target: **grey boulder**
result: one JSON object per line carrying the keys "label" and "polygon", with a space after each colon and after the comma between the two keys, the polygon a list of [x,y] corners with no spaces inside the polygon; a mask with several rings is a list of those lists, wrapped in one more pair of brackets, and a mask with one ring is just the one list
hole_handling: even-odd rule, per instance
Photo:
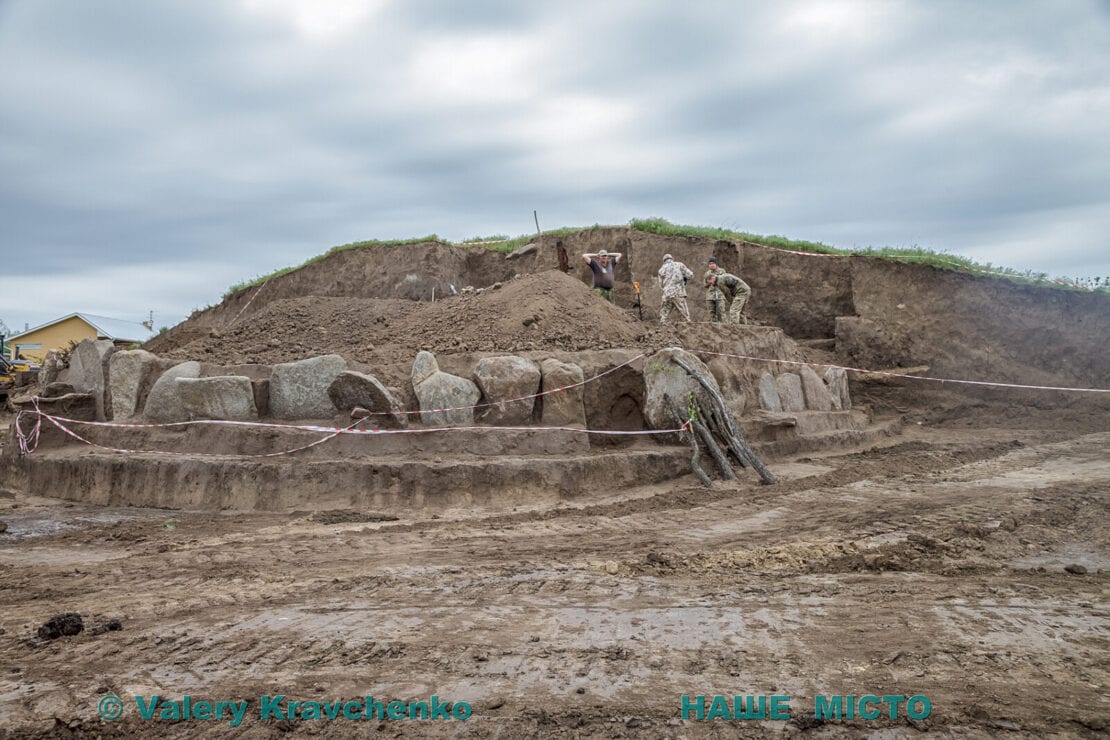
{"label": "grey boulder", "polygon": [[[552,357],[541,362],[541,389],[544,394],[540,400],[541,408],[541,424],[548,426],[586,426],[586,420],[582,385],[584,374],[582,368],[575,364],[563,362]],[[570,386],[577,386],[568,390],[551,391]]]}
{"label": "grey boulder", "polygon": [[833,400],[825,383],[809,365],[803,365],[800,371],[800,375],[806,406],[809,410],[820,411],[831,411],[834,407]]}
{"label": "grey boulder", "polygon": [[181,397],[176,381],[180,378],[199,378],[201,370],[200,362],[188,361],[174,366],[162,373],[154,383],[147,397],[143,415],[148,420],[155,423],[169,423],[189,420],[189,414]]}
{"label": "grey boulder", "polygon": [[479,419],[485,423],[505,425],[523,425],[531,422],[536,398],[524,398],[537,394],[541,380],[541,370],[534,362],[518,356],[502,356],[480,359],[475,372],[475,381],[486,402],[492,404],[479,410]]}
{"label": "grey boulder", "polygon": [[189,419],[250,421],[259,418],[254,399],[253,386],[250,378],[243,376],[216,376],[200,378],[179,378],[175,381],[179,398]]}
{"label": "grey boulder", "polygon": [[347,369],[346,361],[342,357],[332,354],[293,362],[277,364],[273,368],[270,380],[269,412],[273,417],[281,419],[320,419],[332,417],[336,414],[336,409],[327,391],[338,375]]}
{"label": "grey boulder", "polygon": [[412,374],[413,389],[418,401],[423,423],[436,426],[455,426],[472,424],[474,420],[474,408],[480,397],[480,391],[472,381],[440,371],[432,353],[422,351],[418,355],[414,364]]}
{"label": "grey boulder", "polygon": [[796,374],[789,372],[784,372],[775,377],[775,384],[781,403],[783,411],[790,412],[804,411],[806,406],[800,377]]}
{"label": "grey boulder", "polygon": [[385,426],[400,427],[405,426],[406,418],[401,405],[384,385],[371,375],[348,370],[339,374],[328,388],[328,394],[334,407],[342,412],[350,412],[357,408],[365,409],[368,413],[357,418],[372,417],[375,422]]}
{"label": "grey boulder", "polygon": [[780,412],[784,410],[775,381],[775,377],[765,370],[760,377],[758,388],[758,395],[760,407],[765,410],[773,412]]}

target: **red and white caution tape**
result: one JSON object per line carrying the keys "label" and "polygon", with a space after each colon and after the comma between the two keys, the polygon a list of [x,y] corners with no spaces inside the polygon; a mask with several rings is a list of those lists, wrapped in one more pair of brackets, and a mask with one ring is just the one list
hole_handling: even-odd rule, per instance
{"label": "red and white caution tape", "polygon": [[[363,420],[373,416],[431,414],[463,410],[472,410],[533,399],[552,394],[567,391],[588,384],[646,357],[646,354],[641,354],[582,381],[566,386],[548,389],[537,393],[512,399],[469,406],[462,406],[433,409],[378,412],[371,412],[346,428],[351,429],[361,424]],[[167,428],[211,424],[214,420],[198,420],[156,423],[139,423],[105,422],[65,419],[61,417],[54,417],[67,421],[83,425],[135,429]],[[240,426],[298,431],[331,432],[336,428],[316,425],[304,425],[249,421],[218,420],[218,424],[230,426]],[[43,416],[48,416],[39,410],[36,401],[35,412]],[[480,427],[486,429],[491,427]],[[531,429],[535,427],[525,427]]]}
{"label": "red and white caution tape", "polygon": [[1110,389],[1081,388],[1054,386],[1030,385],[995,382],[941,378],[856,368],[826,363],[820,363],[764,358],[744,355],[714,352],[705,350],[692,349],[688,350],[697,354],[725,357],[760,362],[793,365],[805,365],[813,367],[834,368],[856,373],[878,375],[897,378],[904,378],[937,382],[1018,389],[1059,391],[1087,393],[1110,393]]}
{"label": "red and white caution tape", "polygon": [[848,254],[835,254],[794,250],[743,240],[739,243],[744,246],[753,247],[770,250],[778,252],[810,257],[817,257],[834,258],[852,256]]}
{"label": "red and white caution tape", "polygon": [[[123,426],[110,423],[85,421],[53,416],[40,411],[27,413],[37,415],[40,420],[44,418],[68,436],[87,445],[121,454],[155,454],[175,456],[230,458],[236,459],[251,458],[267,458],[293,454],[319,445],[345,434],[372,436],[399,434],[419,434],[445,432],[474,431],[488,432],[492,431],[531,432],[562,431],[610,436],[635,436],[680,433],[687,429],[689,421],[678,428],[659,430],[593,430],[585,428],[558,426],[545,427],[527,426],[465,426],[398,429],[359,429],[355,428],[363,419],[343,428],[312,425],[286,425],[258,422],[243,422],[219,420],[199,420],[189,423],[210,425],[267,428],[279,427],[292,430],[326,433],[325,437],[299,447],[268,453],[242,454],[208,453],[118,448],[100,444],[78,434],[65,425],[70,424],[119,428]],[[26,447],[21,441],[20,448],[22,454],[30,454],[37,445],[38,430],[36,425],[34,446]]]}
{"label": "red and white caution tape", "polygon": [[[20,414],[36,415],[35,427],[30,435],[24,435],[17,419],[17,435],[20,441],[21,454],[30,454],[37,446],[41,421],[44,418],[68,436],[91,446],[119,453],[141,453],[145,451],[105,446],[89,440],[68,428],[66,424],[115,429],[148,429],[202,425],[258,428],[321,433],[325,436],[308,444],[294,448],[275,452],[243,455],[228,455],[217,453],[189,453],[170,451],[150,451],[158,454],[175,455],[199,455],[240,458],[262,458],[293,454],[319,445],[344,434],[367,435],[406,434],[451,431],[564,431],[612,436],[626,436],[674,433],[683,431],[687,426],[669,430],[592,430],[573,427],[539,427],[527,426],[505,427],[481,426],[437,427],[406,429],[357,429],[371,416],[389,414],[394,412],[375,412],[343,428],[320,425],[227,420],[198,420],[158,423],[121,423],[71,419],[47,414],[39,409],[36,401],[34,411],[21,411]],[[646,356],[641,354],[580,382],[513,399],[491,403],[417,411],[404,411],[397,414],[428,414],[461,410],[470,410],[532,399],[577,388],[614,372]]]}
{"label": "red and white caution tape", "polygon": [[[38,410],[36,400],[35,405],[35,411],[28,411],[21,409],[17,414],[15,420],[15,432],[20,453],[23,456],[31,453],[37,448],[40,436],[42,415]],[[34,422],[30,432],[24,432],[22,425],[22,419],[26,416],[34,416]]]}
{"label": "red and white caution tape", "polygon": [[262,290],[271,280],[267,280],[262,283],[243,307],[233,319],[228,323],[226,328],[230,329],[239,319],[256,298]]}
{"label": "red and white caution tape", "polygon": [[516,398],[467,406],[461,406],[437,409],[371,412],[369,416],[431,414],[450,411],[478,409],[492,407],[498,407],[512,403],[531,400],[552,394],[566,391],[586,385],[646,357],[646,354],[642,353],[609,369],[571,385],[550,389]]}

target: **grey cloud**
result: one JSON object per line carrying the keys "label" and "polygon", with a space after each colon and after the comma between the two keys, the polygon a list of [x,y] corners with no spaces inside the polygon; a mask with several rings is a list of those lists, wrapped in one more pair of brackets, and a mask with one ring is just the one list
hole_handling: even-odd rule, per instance
{"label": "grey cloud", "polygon": [[[195,262],[235,280],[292,264],[343,241],[438,233],[449,238],[530,231],[533,207],[546,227],[620,222],[642,215],[818,240],[844,246],[921,245],[1052,272],[1109,272],[1102,234],[1110,230],[1110,132],[1110,19],[1099,3],[862,3],[868,24],[795,27],[783,18],[807,7],[797,3],[392,3],[336,38],[303,38],[294,27],[229,2],[127,3],[0,3],[0,243],[10,274],[30,276],[115,265],[169,266]],[[511,85],[462,76],[457,85],[476,84],[441,96],[438,76],[415,78],[412,71],[437,59],[447,80],[476,50],[465,45],[479,37]],[[178,312],[218,299],[222,284]],[[584,128],[575,111],[578,104],[597,121]],[[88,306],[57,306],[43,309],[58,314]],[[835,15],[835,2],[808,6]],[[134,313],[123,294],[118,313]]]}

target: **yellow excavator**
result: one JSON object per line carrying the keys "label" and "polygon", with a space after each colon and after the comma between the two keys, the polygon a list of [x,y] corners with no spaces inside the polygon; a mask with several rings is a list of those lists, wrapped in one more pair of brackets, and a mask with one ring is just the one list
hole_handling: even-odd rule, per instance
{"label": "yellow excavator", "polygon": [[28,360],[9,360],[0,355],[0,410],[10,410],[10,396],[16,393],[19,389],[37,382],[39,367]]}

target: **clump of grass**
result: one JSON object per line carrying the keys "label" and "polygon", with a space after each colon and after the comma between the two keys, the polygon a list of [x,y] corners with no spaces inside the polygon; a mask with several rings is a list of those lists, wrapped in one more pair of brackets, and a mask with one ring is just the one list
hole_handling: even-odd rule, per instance
{"label": "clump of grass", "polygon": [[478,236],[463,240],[459,243],[465,245],[474,244],[492,243],[508,241],[511,238],[507,235],[499,234],[498,235],[484,236]]}
{"label": "clump of grass", "polygon": [[[526,234],[514,238],[504,237],[500,240],[496,240],[492,237],[484,239],[472,239],[462,242],[463,247],[478,241],[495,242],[475,245],[503,253],[511,253],[520,247],[537,238],[535,234]],[[593,227],[565,227],[542,231],[542,236],[563,236],[576,233],[591,228],[606,228],[595,223]]]}
{"label": "clump of grass", "polygon": [[818,242],[790,239],[779,235],[764,236],[721,228],[677,225],[661,218],[632,219],[630,227],[641,231],[670,236],[702,237],[732,241],[746,241],[773,247],[813,253],[843,255],[861,255],[896,261],[926,264],[942,269],[978,273],[990,273],[994,276],[1025,284],[1042,284],[1063,289],[1110,292],[1110,286],[1087,279],[1070,280],[1065,278],[1054,281],[1045,273],[1030,270],[1022,271],[980,262],[958,255],[932,250],[915,245],[911,247],[889,247],[857,249],[842,249]]}
{"label": "clump of grass", "polygon": [[844,252],[831,246],[817,242],[790,239],[777,235],[759,235],[715,227],[705,227],[673,224],[665,219],[659,218],[648,218],[646,219],[634,219],[628,223],[631,228],[641,231],[668,236],[683,236],[700,237],[731,241],[750,241],[762,244],[801,251],[826,254],[836,254]]}

